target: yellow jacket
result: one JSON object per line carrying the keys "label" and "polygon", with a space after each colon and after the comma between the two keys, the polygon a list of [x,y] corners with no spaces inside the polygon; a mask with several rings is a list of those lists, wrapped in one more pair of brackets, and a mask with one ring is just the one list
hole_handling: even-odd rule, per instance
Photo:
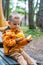
{"label": "yellow jacket", "polygon": [[22,50],[23,47],[27,44],[28,44],[28,42],[27,37],[26,39],[21,29],[16,29],[18,30],[12,29],[8,29],[10,30],[5,30],[2,35],[2,38],[4,50],[5,55],[7,55],[11,54],[15,52],[19,52],[20,48]]}

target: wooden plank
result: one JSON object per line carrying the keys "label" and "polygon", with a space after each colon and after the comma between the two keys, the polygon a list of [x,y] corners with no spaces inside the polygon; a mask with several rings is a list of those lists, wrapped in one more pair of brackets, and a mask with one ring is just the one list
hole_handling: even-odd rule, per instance
{"label": "wooden plank", "polygon": [[2,51],[0,48],[0,56],[1,60],[0,58],[0,63],[3,63],[3,65],[19,65],[18,62],[10,57],[5,56],[3,52],[3,48]]}
{"label": "wooden plank", "polygon": [[8,63],[3,59],[2,58],[0,55],[0,65],[8,65]]}

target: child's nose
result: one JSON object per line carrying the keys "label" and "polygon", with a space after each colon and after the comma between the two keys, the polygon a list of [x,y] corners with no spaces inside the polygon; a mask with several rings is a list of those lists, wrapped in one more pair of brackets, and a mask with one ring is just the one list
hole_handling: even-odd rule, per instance
{"label": "child's nose", "polygon": [[18,28],[18,25],[17,26]]}
{"label": "child's nose", "polygon": [[18,25],[15,26],[18,27]]}

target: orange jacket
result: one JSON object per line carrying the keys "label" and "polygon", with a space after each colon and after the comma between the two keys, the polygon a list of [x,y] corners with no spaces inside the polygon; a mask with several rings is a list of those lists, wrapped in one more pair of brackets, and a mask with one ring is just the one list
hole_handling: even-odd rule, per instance
{"label": "orange jacket", "polygon": [[27,37],[26,39],[21,29],[16,29],[18,30],[12,29],[14,30],[10,29],[8,31],[7,29],[4,33],[3,31],[2,38],[4,50],[4,52],[7,56],[8,55],[14,52],[18,51],[23,48],[27,43],[28,45],[28,42]]}

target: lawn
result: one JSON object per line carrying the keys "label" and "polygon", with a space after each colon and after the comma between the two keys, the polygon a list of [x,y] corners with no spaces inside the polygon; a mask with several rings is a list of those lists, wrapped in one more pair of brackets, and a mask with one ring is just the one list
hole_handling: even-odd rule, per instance
{"label": "lawn", "polygon": [[29,27],[27,26],[21,26],[22,29],[25,35],[27,35],[31,34],[33,38],[37,38],[36,39],[40,37],[43,37],[43,32],[38,29],[29,29]]}

